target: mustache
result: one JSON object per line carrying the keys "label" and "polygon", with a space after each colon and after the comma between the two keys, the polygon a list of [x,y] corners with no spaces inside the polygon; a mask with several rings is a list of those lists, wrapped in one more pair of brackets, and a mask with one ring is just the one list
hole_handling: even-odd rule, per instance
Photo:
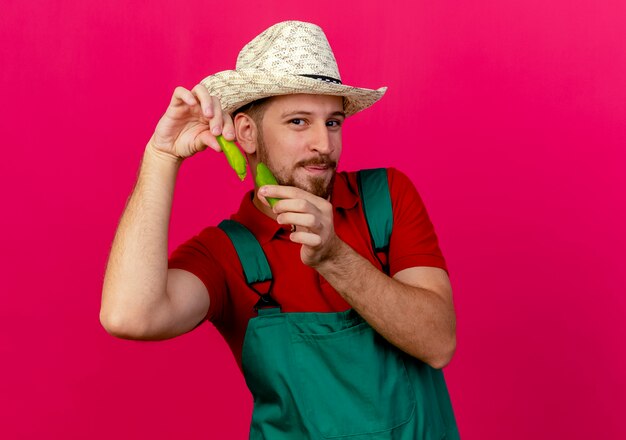
{"label": "mustache", "polygon": [[296,167],[317,166],[325,166],[331,169],[336,169],[337,165],[337,162],[333,160],[326,156],[320,156],[318,157],[312,158],[300,161],[296,163]]}

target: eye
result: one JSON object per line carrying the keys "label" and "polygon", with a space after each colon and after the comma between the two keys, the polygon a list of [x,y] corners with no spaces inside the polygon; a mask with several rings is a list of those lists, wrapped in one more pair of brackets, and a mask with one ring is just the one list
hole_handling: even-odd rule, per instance
{"label": "eye", "polygon": [[331,127],[339,127],[342,125],[342,121],[338,120],[330,120],[326,122],[326,126]]}
{"label": "eye", "polygon": [[296,118],[295,119],[291,119],[289,122],[290,124],[294,124],[295,125],[300,126],[304,125],[305,120]]}

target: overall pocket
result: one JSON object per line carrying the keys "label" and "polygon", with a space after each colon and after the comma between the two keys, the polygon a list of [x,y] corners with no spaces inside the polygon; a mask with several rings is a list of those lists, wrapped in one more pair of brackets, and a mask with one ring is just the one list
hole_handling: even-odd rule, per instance
{"label": "overall pocket", "polygon": [[290,325],[294,370],[294,386],[297,392],[296,399],[304,410],[304,416],[324,438],[333,438],[386,432],[406,423],[412,418],[415,408],[415,397],[402,357],[399,351],[373,330],[368,323],[361,321],[348,328],[340,326],[338,331],[328,332],[328,325],[323,325],[319,333],[305,332],[296,325]]}

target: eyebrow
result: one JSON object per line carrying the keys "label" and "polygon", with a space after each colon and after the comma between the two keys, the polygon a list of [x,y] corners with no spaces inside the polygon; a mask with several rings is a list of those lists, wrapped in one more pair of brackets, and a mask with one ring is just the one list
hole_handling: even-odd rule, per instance
{"label": "eyebrow", "polygon": [[[280,118],[286,118],[291,116],[302,115],[308,116],[313,115],[313,112],[305,111],[293,110],[295,111],[288,111],[282,114]],[[335,111],[330,114],[329,117],[333,117],[340,116],[344,118],[345,120],[346,114],[342,111]]]}

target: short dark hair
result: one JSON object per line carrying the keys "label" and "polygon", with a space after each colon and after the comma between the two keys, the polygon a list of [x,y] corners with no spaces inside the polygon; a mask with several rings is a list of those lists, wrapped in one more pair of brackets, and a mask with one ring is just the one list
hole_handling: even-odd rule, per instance
{"label": "short dark hair", "polygon": [[261,126],[261,122],[267,105],[271,97],[265,97],[267,98],[262,98],[249,103],[239,108],[232,113],[233,121],[238,113],[244,113],[248,115],[255,123],[260,130]]}

